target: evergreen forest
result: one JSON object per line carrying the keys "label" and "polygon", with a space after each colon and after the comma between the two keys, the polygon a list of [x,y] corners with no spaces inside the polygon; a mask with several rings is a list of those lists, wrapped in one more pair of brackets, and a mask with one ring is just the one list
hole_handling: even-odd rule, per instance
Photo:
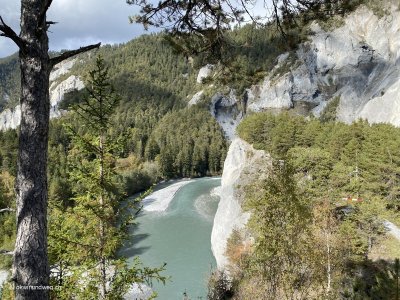
{"label": "evergreen forest", "polygon": [[[68,92],[58,106],[63,112],[62,117],[51,119],[48,148],[49,232],[49,259],[52,270],[51,285],[65,287],[51,292],[51,299],[121,299],[133,283],[167,282],[164,264],[150,269],[135,259],[131,265],[117,252],[129,242],[129,230],[141,208],[140,200],[158,183],[171,179],[221,176],[230,142],[213,116],[209,99],[218,92],[227,95],[232,92],[242,100],[251,85],[258,83],[267,75],[284,74],[294,61],[294,52],[298,43],[307,39],[309,32],[307,14],[298,14],[294,20],[301,25],[287,28],[286,36],[273,29],[274,23],[262,28],[255,25],[237,26],[226,33],[227,44],[222,57],[213,57],[204,53],[192,57],[183,51],[181,45],[164,33],[144,35],[124,44],[106,45],[95,51],[77,56],[71,70],[53,82],[60,83],[72,74],[79,76],[86,85],[84,90]],[[337,98],[329,102],[320,118],[300,116],[288,111],[247,113],[245,105],[238,110],[244,117],[237,129],[237,135],[256,149],[263,150],[270,155],[268,167],[244,185],[237,188],[243,198],[242,209],[252,214],[244,230],[234,230],[227,243],[228,270],[224,272],[213,270],[208,283],[208,300],[285,299],[399,299],[400,250],[398,240],[388,234],[387,221],[400,226],[400,129],[388,124],[370,124],[362,119],[350,125],[336,121]],[[10,269],[16,236],[15,197],[15,179],[17,174],[18,128],[0,131],[0,248],[0,269]],[[13,110],[19,101],[20,79],[18,56],[14,55],[0,59],[0,112],[6,109]],[[213,76],[197,82],[199,69],[209,63],[213,63]],[[13,299],[12,285],[8,282],[0,294],[0,299]],[[275,69],[278,55],[289,51],[289,63]],[[349,12],[362,2],[371,5],[375,0],[341,1],[349,6]],[[327,30],[337,26],[335,20],[324,19],[319,22]],[[200,89],[204,97],[195,105],[187,104]],[[126,199],[138,193],[144,195],[132,201]]]}
{"label": "evergreen forest", "polygon": [[269,113],[260,113],[248,116],[238,127],[239,136],[254,146],[271,154],[271,162],[265,176],[256,176],[257,180],[240,189],[244,195],[243,210],[253,213],[245,229],[235,230],[228,241],[227,253],[230,263],[228,270],[233,278],[228,280],[224,273],[215,273],[210,280],[211,290],[208,298],[215,299],[398,299],[399,255],[398,241],[387,233],[385,221],[390,220],[399,224],[399,162],[400,130],[389,124],[369,124],[365,121],[359,121],[349,125],[333,121],[322,121],[314,118],[308,119],[288,113],[275,114]]}

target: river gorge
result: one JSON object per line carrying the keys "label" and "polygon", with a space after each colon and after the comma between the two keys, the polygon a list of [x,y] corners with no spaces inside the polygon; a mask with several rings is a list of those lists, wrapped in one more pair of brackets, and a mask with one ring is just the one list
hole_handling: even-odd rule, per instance
{"label": "river gorge", "polygon": [[[137,224],[132,230],[132,246],[125,249],[122,254],[133,260],[135,256],[139,257],[144,266],[151,267],[159,267],[166,263],[166,270],[161,274],[169,277],[165,285],[155,281],[152,290],[158,293],[158,299],[164,300],[173,299],[182,299],[185,292],[191,299],[206,299],[207,293],[207,279],[212,269],[216,267],[216,262],[211,250],[211,233],[214,216],[219,202],[218,190],[221,182],[220,178],[200,178],[191,180],[163,183],[157,186],[154,192],[143,200],[143,209],[137,220]],[[149,290],[145,286],[143,293],[149,295]]]}

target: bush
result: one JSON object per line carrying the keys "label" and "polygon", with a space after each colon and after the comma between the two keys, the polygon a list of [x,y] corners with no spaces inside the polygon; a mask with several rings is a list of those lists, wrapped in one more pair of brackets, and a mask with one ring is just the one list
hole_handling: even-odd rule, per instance
{"label": "bush", "polygon": [[208,284],[208,290],[207,299],[210,300],[221,300],[232,299],[234,294],[232,288],[232,284],[225,272],[217,270],[217,271],[212,272],[211,276],[209,277]]}

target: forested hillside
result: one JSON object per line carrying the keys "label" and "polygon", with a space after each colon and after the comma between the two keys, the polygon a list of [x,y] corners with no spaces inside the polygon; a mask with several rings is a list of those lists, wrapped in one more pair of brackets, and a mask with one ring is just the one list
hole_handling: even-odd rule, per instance
{"label": "forested hillside", "polygon": [[[229,269],[233,277],[230,293],[234,295],[233,299],[351,299],[396,299],[396,287],[399,279],[398,240],[388,234],[384,225],[387,218],[397,223],[400,205],[399,183],[399,165],[400,129],[388,124],[371,125],[363,120],[349,125],[332,121],[322,122],[317,119],[307,119],[287,113],[276,115],[267,112],[249,116],[238,127],[239,136],[256,147],[271,154],[273,162],[269,170],[265,170],[265,177],[242,188],[245,198],[242,208],[252,214],[245,230],[234,231],[228,242],[227,255],[230,261]],[[217,283],[224,283],[224,276]]]}
{"label": "forested hillside", "polygon": [[[162,34],[142,36],[126,44],[101,47],[97,52],[78,56],[71,70],[56,79],[55,83],[61,82],[72,74],[78,75],[85,81],[97,55],[103,57],[109,69],[110,80],[121,97],[121,101],[113,117],[113,135],[118,136],[123,143],[119,153],[123,159],[128,158],[135,167],[135,171],[122,167],[124,175],[132,171],[132,177],[137,178],[137,172],[142,169],[144,161],[154,161],[161,171],[151,177],[201,176],[221,173],[226,148],[223,133],[208,111],[208,105],[186,108],[188,101],[203,86],[195,82],[199,68],[205,64],[208,58],[204,56],[186,57],[175,52]],[[276,60],[276,56],[284,51],[279,36],[276,32],[248,26],[231,31],[230,37],[236,44],[226,54],[230,61],[228,65],[218,67],[218,75],[213,80],[212,91],[222,89],[227,86],[242,93],[246,87],[260,80],[273,66]],[[1,93],[9,95],[3,99],[2,108],[12,108],[18,103],[19,85],[19,69],[17,65],[17,56],[13,55],[0,61],[1,79],[0,83]],[[61,125],[65,120],[52,120],[50,150],[50,158],[61,159],[62,149],[68,149],[68,140],[63,140],[63,130]],[[68,92],[58,108],[66,110],[80,101],[85,94],[85,90]],[[10,169],[15,173],[15,151],[4,151],[1,161],[3,168]],[[171,152],[170,147],[165,147],[165,139],[171,140],[176,139],[176,143],[171,144],[184,146]],[[154,182],[155,178],[149,179],[147,174],[135,190],[141,190],[143,182]],[[8,140],[1,147],[11,147],[17,145],[15,141]],[[3,138],[10,139],[12,130],[1,134]],[[50,166],[50,173],[55,168]],[[57,168],[63,164],[56,163]],[[191,121],[193,116],[197,122]],[[165,159],[172,155],[170,160]]]}
{"label": "forested hillside", "polygon": [[19,100],[20,74],[17,55],[15,54],[5,58],[0,58],[0,111],[6,108],[11,108],[15,106]]}
{"label": "forested hillside", "polygon": [[[226,142],[222,130],[208,111],[208,107],[187,107],[188,98],[195,89],[198,69],[186,58],[174,52],[161,35],[151,35],[141,37],[123,45],[102,47],[98,52],[80,56],[69,74],[62,75],[56,80],[60,82],[72,74],[79,75],[86,82],[98,56],[102,56],[109,71],[109,78],[120,98],[119,103],[111,117],[108,133],[119,146],[113,148],[112,152],[116,159],[115,169],[118,174],[118,186],[126,196],[144,190],[162,179],[216,175],[221,173],[226,151]],[[58,207],[69,207],[74,193],[73,183],[70,179],[73,158],[70,154],[71,149],[75,146],[66,129],[66,124],[80,134],[85,135],[87,130],[76,114],[67,113],[64,117],[52,120],[50,126],[49,157],[48,173],[49,177],[49,201]],[[0,164],[1,172],[0,209],[15,207],[13,182],[16,175],[17,147],[18,138],[16,129],[0,132]],[[0,61],[0,84],[2,93],[7,91],[9,98],[2,102],[2,108],[14,107],[18,99],[19,87],[19,74],[16,55]],[[15,213],[3,211],[0,215],[0,249],[12,249],[15,237]],[[59,106],[63,109],[70,109],[80,103],[87,95],[86,90],[70,92]],[[10,267],[11,256],[5,256],[0,261],[0,268]]]}

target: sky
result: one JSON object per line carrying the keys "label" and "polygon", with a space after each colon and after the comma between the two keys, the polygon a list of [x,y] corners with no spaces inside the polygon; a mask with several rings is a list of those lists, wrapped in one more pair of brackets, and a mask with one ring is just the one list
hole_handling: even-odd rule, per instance
{"label": "sky", "polygon": [[[136,14],[138,10],[136,7],[128,5],[125,0],[53,0],[53,3],[49,10],[47,20],[54,21],[59,23],[50,27],[49,32],[49,36],[50,50],[73,49],[93,43],[112,44],[126,42],[139,35],[145,33],[142,25],[129,23],[128,17]],[[0,15],[9,26],[19,33],[20,0],[0,0]],[[0,57],[8,56],[17,51],[17,49],[11,41],[4,37],[0,37]]]}
{"label": "sky", "polygon": [[[139,9],[134,6],[126,4],[126,0],[54,0],[49,10],[47,20],[58,22],[58,24],[52,25],[49,30],[49,42],[50,50],[58,51],[64,49],[73,49],[100,42],[103,44],[111,44],[127,42],[133,38],[146,32],[141,24],[129,24],[129,17],[137,14]],[[2,16],[5,22],[19,34],[20,0],[0,0],[0,16]],[[0,57],[4,57],[12,54],[17,51],[17,47],[8,38],[0,37]],[[252,0],[258,4],[250,9],[258,13],[266,10],[260,6],[264,1]],[[268,4],[270,0],[265,0]],[[156,29],[150,28],[151,31]]]}

